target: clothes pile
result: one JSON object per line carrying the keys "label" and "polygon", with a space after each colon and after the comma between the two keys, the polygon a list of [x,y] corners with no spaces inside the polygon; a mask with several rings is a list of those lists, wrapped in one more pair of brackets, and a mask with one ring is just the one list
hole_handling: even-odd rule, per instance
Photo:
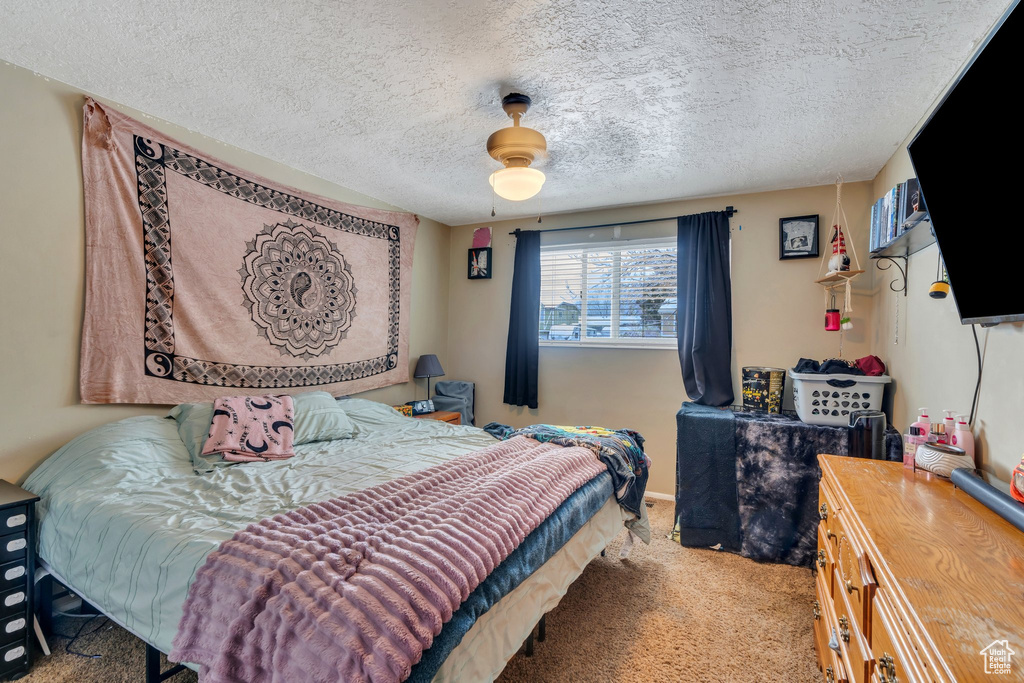
{"label": "clothes pile", "polygon": [[827,359],[820,363],[814,359],[801,358],[794,368],[794,372],[803,373],[832,374],[845,374],[859,376],[880,376],[886,373],[886,365],[877,356],[869,355],[853,361],[836,358]]}

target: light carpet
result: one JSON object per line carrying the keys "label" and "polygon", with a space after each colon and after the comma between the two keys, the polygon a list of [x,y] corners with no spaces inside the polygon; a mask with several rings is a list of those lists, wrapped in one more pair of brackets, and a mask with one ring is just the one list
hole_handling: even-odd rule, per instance
{"label": "light carpet", "polygon": [[[547,640],[535,645],[534,656],[515,655],[499,678],[499,683],[603,681],[629,683],[663,681],[811,681],[820,679],[815,662],[812,640],[813,575],[809,570],[790,566],[761,564],[727,553],[681,547],[666,538],[672,527],[672,503],[657,500],[649,510],[654,537],[651,545],[636,544],[629,560],[617,559],[622,535],[610,546],[606,557],[596,557],[547,618]],[[73,643],[74,651],[102,656],[88,659],[65,652],[66,639],[52,638],[52,656],[38,658],[25,682],[77,681],[82,683],[144,680],[144,646],[137,638],[102,618],[85,625],[84,634]],[[82,621],[58,619],[59,632],[73,635]],[[173,683],[191,683],[197,676],[189,670],[169,679]]]}

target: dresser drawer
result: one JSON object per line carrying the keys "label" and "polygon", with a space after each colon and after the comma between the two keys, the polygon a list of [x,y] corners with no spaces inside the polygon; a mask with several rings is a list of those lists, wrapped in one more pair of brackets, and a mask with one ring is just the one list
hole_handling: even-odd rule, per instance
{"label": "dresser drawer", "polygon": [[21,559],[27,557],[27,546],[28,542],[26,533],[23,531],[18,533],[10,534],[0,537],[0,564],[4,564],[12,561]]}
{"label": "dresser drawer", "polygon": [[823,544],[829,546],[834,554],[837,549],[836,522],[839,509],[835,496],[829,488],[826,481],[822,480],[819,487],[819,507],[818,511],[820,520],[819,527],[819,536],[823,537]]}
{"label": "dresser drawer", "polygon": [[816,581],[816,601],[814,613],[814,633],[819,665],[825,681],[846,683],[849,679],[841,655],[831,649],[829,645],[833,638],[839,643],[839,632],[836,614],[833,609],[831,598],[828,594],[824,579],[820,574]]}
{"label": "dresser drawer", "polygon": [[922,680],[930,680],[922,666],[918,662],[903,630],[893,608],[880,590],[872,602],[872,616],[873,620],[871,648],[875,660],[871,679],[872,683],[892,683]]}
{"label": "dresser drawer", "polygon": [[830,600],[835,588],[833,584],[834,579],[833,572],[835,565],[835,557],[832,545],[826,535],[828,532],[825,521],[821,521],[818,526],[817,543],[817,551],[815,560],[815,564],[818,574],[823,577],[823,582],[827,590],[827,595]]}
{"label": "dresser drawer", "polygon": [[17,506],[0,511],[0,535],[4,535],[12,532],[25,530],[28,522],[28,508],[25,506]]}
{"label": "dresser drawer", "polygon": [[30,627],[27,617],[27,612],[23,611],[22,613],[2,619],[0,619],[0,645],[6,645],[19,639],[24,639],[28,628]]}
{"label": "dresser drawer", "polygon": [[841,660],[833,651],[828,650],[824,675],[824,680],[828,683],[849,683],[850,680],[848,676]]}
{"label": "dresser drawer", "polygon": [[5,564],[0,566],[0,593],[18,587],[23,587],[27,585],[27,561],[23,559]]}
{"label": "dresser drawer", "polygon": [[863,628],[847,596],[846,591],[839,589],[840,584],[836,581],[837,588],[833,597],[833,605],[835,610],[838,638],[841,651],[841,657],[852,682],[859,683],[866,683],[870,674],[872,658],[866,637],[863,633]]}
{"label": "dresser drawer", "polygon": [[828,481],[821,479],[819,486],[819,516],[822,521],[828,521],[832,519],[832,515],[840,509],[838,498]]}
{"label": "dresser drawer", "polygon": [[27,603],[28,597],[26,587],[22,586],[0,593],[0,619],[15,615],[22,615],[26,613],[28,605]]}
{"label": "dresser drawer", "polygon": [[22,640],[0,646],[0,676],[27,666],[28,662],[27,642],[23,638]]}
{"label": "dresser drawer", "polygon": [[825,585],[822,573],[820,571],[815,581],[815,597],[812,608],[814,645],[819,669],[823,671],[826,663],[827,639],[825,635],[828,618],[828,612],[825,606],[830,603],[831,598]]}
{"label": "dresser drawer", "polygon": [[861,544],[856,537],[849,533],[845,523],[843,512],[839,512],[834,517],[835,565],[834,592],[837,596],[840,592],[851,605],[853,614],[866,637],[870,637],[869,610],[871,595],[876,583],[870,564]]}

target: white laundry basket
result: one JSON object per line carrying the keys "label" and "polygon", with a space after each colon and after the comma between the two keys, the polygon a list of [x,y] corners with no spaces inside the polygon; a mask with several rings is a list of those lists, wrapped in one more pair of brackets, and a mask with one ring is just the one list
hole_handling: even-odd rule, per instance
{"label": "white laundry basket", "polygon": [[890,381],[890,376],[863,376],[840,374],[799,373],[790,369],[788,373],[792,381],[795,408],[801,420],[809,424],[843,426],[849,425],[849,413],[858,410],[880,410],[885,387]]}

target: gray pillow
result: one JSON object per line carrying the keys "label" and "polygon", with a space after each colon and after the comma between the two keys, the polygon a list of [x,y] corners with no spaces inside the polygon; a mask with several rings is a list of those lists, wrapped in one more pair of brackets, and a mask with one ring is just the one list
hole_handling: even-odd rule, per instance
{"label": "gray pillow", "polygon": [[300,394],[293,396],[295,425],[294,446],[307,443],[351,438],[355,430],[354,424],[342,407],[331,394],[321,391]]}
{"label": "gray pillow", "polygon": [[[351,438],[356,427],[335,399],[328,392],[318,391],[293,395],[295,423],[293,444],[297,446],[306,443]],[[202,449],[208,437],[213,415],[213,402],[180,404],[171,409],[169,416],[176,420],[179,436],[189,452],[195,473],[208,473],[218,466],[238,464],[224,461],[220,454],[202,455]]]}

